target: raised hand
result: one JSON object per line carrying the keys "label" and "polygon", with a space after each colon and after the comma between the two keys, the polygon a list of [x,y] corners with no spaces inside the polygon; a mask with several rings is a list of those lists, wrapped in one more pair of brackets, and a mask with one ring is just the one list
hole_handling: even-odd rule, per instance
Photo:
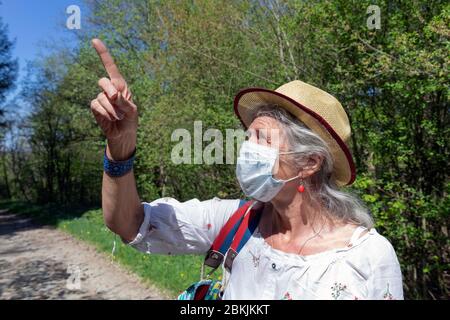
{"label": "raised hand", "polygon": [[98,94],[97,98],[91,101],[91,109],[99,126],[100,126],[108,141],[108,147],[107,152],[110,157],[115,160],[122,160],[128,158],[133,151],[136,145],[136,137],[138,122],[138,114],[136,105],[132,101],[131,93],[127,86],[126,82],[104,44],[98,39],[93,39],[92,44],[99,56],[110,78],[102,78],[97,82],[103,91]]}

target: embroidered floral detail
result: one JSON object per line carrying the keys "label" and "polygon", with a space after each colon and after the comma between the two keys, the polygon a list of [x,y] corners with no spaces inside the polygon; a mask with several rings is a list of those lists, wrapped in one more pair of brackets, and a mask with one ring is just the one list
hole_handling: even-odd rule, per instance
{"label": "embroidered floral detail", "polygon": [[390,293],[389,288],[389,283],[387,283],[387,287],[385,293],[383,295],[383,299],[388,300],[395,300],[394,296]]}
{"label": "embroidered floral detail", "polygon": [[252,256],[253,264],[256,269],[259,265],[260,257],[260,255],[257,256],[254,254],[249,250],[249,252]]}
{"label": "embroidered floral detail", "polygon": [[340,297],[342,291],[346,290],[347,286],[340,283],[335,282],[333,286],[331,287],[332,293],[331,292],[332,297],[336,300]]}
{"label": "embroidered floral detail", "polygon": [[286,292],[281,300],[293,300],[289,292]]}

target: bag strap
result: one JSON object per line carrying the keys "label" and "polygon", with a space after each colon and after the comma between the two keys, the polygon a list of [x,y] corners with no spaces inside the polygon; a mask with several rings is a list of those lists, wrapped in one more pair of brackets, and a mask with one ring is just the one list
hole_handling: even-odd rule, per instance
{"label": "bag strap", "polygon": [[225,255],[232,242],[234,236],[237,231],[239,226],[242,222],[244,216],[248,209],[253,203],[253,201],[246,202],[241,200],[238,208],[232,216],[228,220],[224,226],[223,226],[212,245],[211,249],[219,252]]}
{"label": "bag strap", "polygon": [[[228,255],[231,246],[233,249],[233,258],[228,263],[232,262],[239,251],[248,240],[259,222],[259,214],[255,214],[256,210],[251,209],[255,201],[241,201],[238,208],[233,215],[229,218],[216,237],[211,247],[208,251],[205,258],[204,264],[214,269],[211,273],[221,265],[226,255]],[[253,218],[258,217],[258,220]],[[249,210],[251,211],[247,214]]]}
{"label": "bag strap", "polygon": [[259,223],[261,216],[261,210],[250,209],[250,210],[245,216],[237,231],[230,247],[227,253],[224,265],[227,271],[231,272],[233,262],[236,257],[242,248],[250,238],[253,233],[257,227]]}

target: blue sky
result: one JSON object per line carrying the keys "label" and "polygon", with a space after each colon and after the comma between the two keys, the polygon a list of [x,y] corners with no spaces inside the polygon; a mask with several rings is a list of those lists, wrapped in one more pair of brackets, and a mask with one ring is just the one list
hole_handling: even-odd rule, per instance
{"label": "blue sky", "polygon": [[[81,28],[83,28],[83,21],[84,7],[82,1],[72,0],[0,0],[0,15],[9,28],[9,39],[16,39],[13,55],[19,59],[20,72],[18,82],[24,77],[24,69],[27,61],[31,61],[40,56],[48,54],[48,50],[43,43],[50,45],[53,41],[60,41],[66,44],[74,43],[74,34],[77,30],[69,30],[66,26],[66,21],[69,16],[66,12],[66,8],[70,5],[78,5],[81,9]],[[9,99],[15,94],[11,93]],[[17,91],[21,88],[17,88],[16,93]]]}

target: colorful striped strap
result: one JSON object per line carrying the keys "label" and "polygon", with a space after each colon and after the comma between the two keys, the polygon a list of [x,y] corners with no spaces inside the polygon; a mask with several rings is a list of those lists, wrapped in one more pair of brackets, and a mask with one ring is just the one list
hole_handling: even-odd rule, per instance
{"label": "colorful striped strap", "polygon": [[[222,228],[214,241],[205,258],[204,264],[214,269],[217,269],[223,261],[225,256],[227,255],[228,265],[226,261],[225,267],[230,270],[232,262],[239,251],[246,243],[256,228],[258,224],[260,216],[259,211],[252,209],[254,201],[241,201],[239,207]],[[232,258],[228,257],[231,252]]]}
{"label": "colorful striped strap", "polygon": [[238,229],[230,247],[227,253],[224,266],[230,273],[231,271],[233,262],[237,255],[250,238],[257,227],[259,223],[261,216],[261,210],[250,209],[250,211],[245,215],[241,224]]}

